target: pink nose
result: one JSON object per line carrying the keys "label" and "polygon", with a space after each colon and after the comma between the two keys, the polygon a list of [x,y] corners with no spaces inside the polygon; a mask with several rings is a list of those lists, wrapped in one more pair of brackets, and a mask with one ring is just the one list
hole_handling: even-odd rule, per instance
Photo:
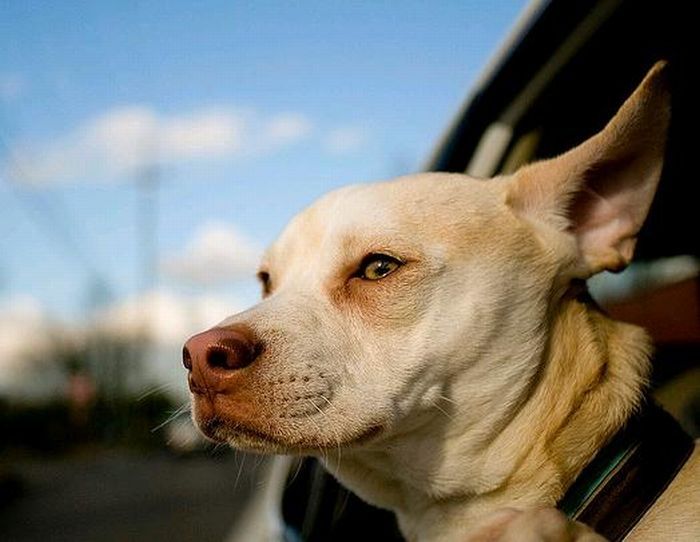
{"label": "pink nose", "polygon": [[249,365],[254,362],[261,350],[260,343],[252,330],[244,325],[236,325],[228,327],[216,327],[193,336],[185,344],[183,350],[183,365],[190,373],[190,386],[192,390],[218,388],[218,384],[232,373]]}

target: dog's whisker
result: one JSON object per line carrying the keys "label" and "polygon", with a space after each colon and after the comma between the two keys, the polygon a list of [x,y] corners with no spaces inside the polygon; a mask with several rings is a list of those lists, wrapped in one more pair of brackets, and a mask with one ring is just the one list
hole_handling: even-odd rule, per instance
{"label": "dog's whisker", "polygon": [[[341,439],[335,427],[336,426],[331,425],[334,433],[336,442],[337,450],[337,457],[336,470],[335,474],[337,478],[342,458],[342,454]],[[319,394],[319,397],[325,401],[328,405],[328,408],[333,408],[334,406],[332,402],[323,394]],[[326,415],[324,412],[324,416]]]}
{"label": "dog's whisker", "polygon": [[292,485],[300,473],[303,462],[300,458],[296,462],[296,466],[294,472],[290,478],[287,481],[286,487],[288,487]]}
{"label": "dog's whisker", "polygon": [[333,403],[324,395],[323,394],[319,394],[319,397],[325,401],[328,405],[329,407],[333,407]]}
{"label": "dog's whisker", "polygon": [[[316,414],[315,412],[309,414],[305,416],[305,420],[307,420],[312,423],[316,427],[317,435],[321,435],[322,433],[320,426],[316,422],[313,418]],[[321,455],[325,462],[327,462],[326,450],[324,448],[320,448],[319,451]],[[306,400],[314,407],[314,409],[323,414],[323,411],[314,403],[310,399]]]}
{"label": "dog's whisker", "polygon": [[263,463],[266,459],[267,458],[263,455],[257,455],[255,461],[253,465],[253,471],[254,471],[258,470]]}
{"label": "dog's whisker", "polygon": [[186,402],[172,413],[161,423],[155,427],[151,429],[151,434],[161,429],[185,413],[189,411],[190,403]]}
{"label": "dog's whisker", "polygon": [[318,413],[325,417],[325,414],[322,409],[315,404],[311,399],[307,399],[307,400],[313,407]]}
{"label": "dog's whisker", "polygon": [[151,387],[135,399],[139,402],[150,396],[175,387],[176,383],[169,382]]}
{"label": "dog's whisker", "polygon": [[216,442],[218,443],[214,443],[210,450],[210,455],[213,456],[223,447],[226,445],[224,443]]}
{"label": "dog's whisker", "polygon": [[454,416],[450,414],[440,406],[437,402],[433,401],[431,401],[432,406],[435,408],[450,420],[454,420]]}
{"label": "dog's whisker", "polygon": [[234,490],[238,488],[238,484],[242,473],[245,462],[247,456],[246,455],[242,455],[242,457],[238,457],[236,458],[239,464],[236,476],[234,483]]}
{"label": "dog's whisker", "polygon": [[[341,445],[341,440],[337,431],[334,425],[330,424],[331,429],[333,432],[336,443],[337,449],[337,454],[335,470],[335,475],[337,476],[340,468],[340,464],[342,456]],[[307,401],[325,418],[327,418],[327,414],[317,405],[310,399]],[[318,395],[323,399],[332,407],[332,403],[324,396],[321,394]],[[326,456],[326,460],[330,466],[330,462]],[[328,450],[329,455],[331,450]]]}
{"label": "dog's whisker", "polygon": [[455,405],[457,404],[457,401],[451,398],[441,394],[439,396],[438,394],[438,399],[442,400],[448,403]]}

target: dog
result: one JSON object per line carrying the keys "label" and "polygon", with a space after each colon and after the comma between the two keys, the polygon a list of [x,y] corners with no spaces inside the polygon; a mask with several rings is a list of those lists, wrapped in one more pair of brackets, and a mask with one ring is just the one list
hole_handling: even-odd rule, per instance
{"label": "dog", "polygon": [[[258,274],[264,294],[261,303],[188,340],[184,350],[195,423],[207,437],[250,452],[319,456],[333,475],[368,503],[394,511],[405,539],[420,541],[505,540],[601,540],[599,536],[555,509],[598,454],[642,411],[650,367],[651,340],[641,328],[609,319],[586,294],[585,279],[604,270],[618,271],[628,265],[661,174],[671,108],[666,63],[657,63],[602,131],[561,156],[526,165],[514,174],[481,181],[461,174],[423,173],[374,184],[351,186],[332,192],[295,217],[264,256]],[[630,540],[699,540],[700,532],[700,457],[691,440],[664,491],[623,534]]]}

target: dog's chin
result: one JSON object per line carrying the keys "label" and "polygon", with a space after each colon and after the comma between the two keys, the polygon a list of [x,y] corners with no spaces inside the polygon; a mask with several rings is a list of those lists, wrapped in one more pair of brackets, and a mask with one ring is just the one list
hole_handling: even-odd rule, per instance
{"label": "dog's chin", "polygon": [[196,425],[205,437],[216,443],[228,444],[233,447],[246,451],[261,453],[289,453],[286,446],[275,437],[240,423],[227,420],[217,415],[212,415],[205,418],[196,417]]}
{"label": "dog's chin", "polygon": [[333,437],[326,438],[301,434],[293,434],[282,431],[274,433],[257,429],[249,424],[234,420],[228,419],[216,414],[212,414],[205,417],[195,415],[195,423],[204,436],[217,443],[224,443],[243,451],[266,454],[305,455],[312,456],[322,454],[329,449],[338,449],[357,448],[374,440],[383,432],[383,426],[379,424],[370,424],[363,428],[359,429],[353,434],[341,440]]}

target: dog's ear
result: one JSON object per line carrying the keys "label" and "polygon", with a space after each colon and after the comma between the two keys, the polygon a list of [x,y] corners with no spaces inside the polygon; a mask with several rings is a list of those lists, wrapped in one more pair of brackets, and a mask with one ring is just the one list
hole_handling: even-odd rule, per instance
{"label": "dog's ear", "polygon": [[670,97],[666,62],[657,62],[638,87],[603,130],[577,147],[555,158],[531,164],[515,173],[508,187],[508,204],[519,214],[530,220],[546,222],[561,230],[570,232],[575,236],[578,249],[577,275],[588,276],[603,270],[619,271],[628,264],[632,257],[638,233],[651,205],[661,173],[670,114]]}

